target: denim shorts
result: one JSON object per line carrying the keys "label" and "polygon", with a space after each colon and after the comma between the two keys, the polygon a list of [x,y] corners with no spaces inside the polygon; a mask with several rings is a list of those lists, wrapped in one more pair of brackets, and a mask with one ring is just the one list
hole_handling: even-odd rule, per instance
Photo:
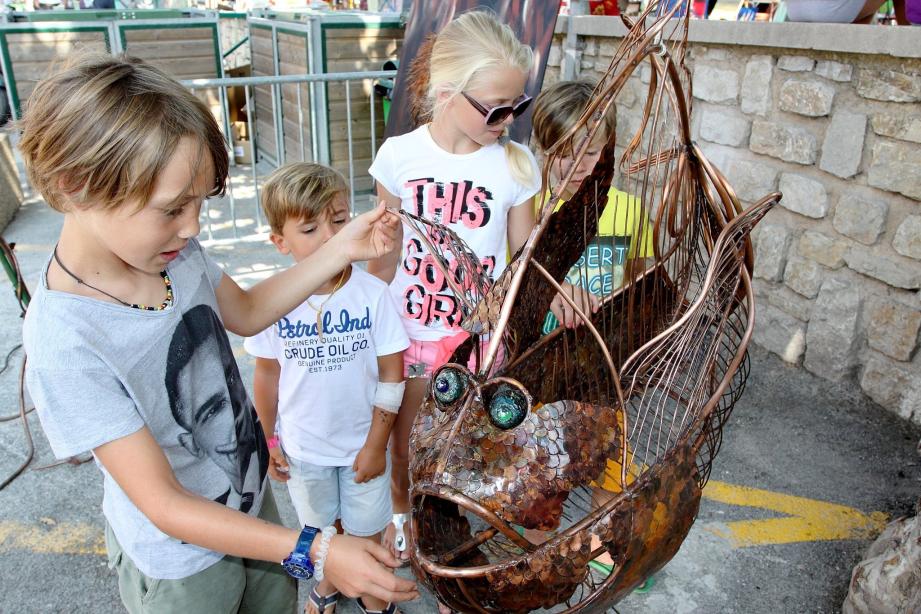
{"label": "denim shorts", "polygon": [[301,525],[307,525],[319,528],[332,525],[337,519],[341,519],[343,529],[349,534],[360,537],[372,536],[382,531],[392,519],[392,507],[390,486],[391,464],[388,452],[386,469],[383,474],[367,482],[359,484],[355,482],[355,473],[350,466],[320,466],[288,457],[290,479],[287,483],[291,499]]}

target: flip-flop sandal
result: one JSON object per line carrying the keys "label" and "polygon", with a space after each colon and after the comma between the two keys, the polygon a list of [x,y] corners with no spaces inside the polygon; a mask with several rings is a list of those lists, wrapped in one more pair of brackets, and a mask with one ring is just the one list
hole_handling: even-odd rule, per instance
{"label": "flip-flop sandal", "polygon": [[334,606],[337,604],[340,595],[339,591],[334,591],[333,593],[324,596],[319,594],[315,585],[311,590],[308,596],[308,602],[312,604],[316,607],[318,614],[324,614],[327,607]]}
{"label": "flip-flop sandal", "polygon": [[371,610],[366,607],[360,597],[356,599],[356,602],[363,614],[394,614],[396,611],[396,604],[391,602],[387,604],[385,608],[381,610]]}

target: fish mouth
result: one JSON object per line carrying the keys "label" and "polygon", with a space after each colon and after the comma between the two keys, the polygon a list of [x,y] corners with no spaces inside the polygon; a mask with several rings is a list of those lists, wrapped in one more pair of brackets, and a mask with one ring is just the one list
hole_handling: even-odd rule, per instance
{"label": "fish mouth", "polygon": [[520,614],[565,603],[592,602],[600,598],[615,579],[616,572],[600,579],[589,572],[588,563],[600,553],[592,552],[583,530],[555,534],[541,544],[532,543],[512,524],[504,520],[470,497],[449,486],[426,482],[414,484],[412,490],[414,547],[411,555],[417,578],[436,594],[439,600],[457,611],[493,614]]}
{"label": "fish mouth", "polygon": [[[413,486],[413,506],[415,521],[412,526],[416,543],[415,554],[418,565],[427,573],[448,578],[462,578],[481,577],[508,565],[508,559],[496,563],[478,564],[473,559],[485,559],[478,547],[501,534],[511,545],[521,549],[520,556],[526,555],[535,546],[510,524],[468,496],[451,487],[429,482]],[[472,514],[474,522],[469,521]]]}

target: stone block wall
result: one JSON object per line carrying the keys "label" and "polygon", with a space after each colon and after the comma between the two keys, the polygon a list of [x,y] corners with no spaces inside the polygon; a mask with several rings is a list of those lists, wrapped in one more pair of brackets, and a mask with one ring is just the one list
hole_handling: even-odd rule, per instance
{"label": "stone block wall", "polygon": [[[829,380],[856,382],[876,403],[921,424],[921,92],[921,29],[824,24],[778,24],[693,21],[689,37],[689,63],[693,77],[693,136],[747,204],[776,189],[784,196],[755,232],[756,266],[754,271],[757,306],[754,341],[787,361]],[[578,17],[559,21],[545,84],[563,78],[599,76],[608,66],[625,30],[617,18]],[[639,124],[648,79],[648,67],[631,78],[618,104],[618,135],[626,135]]]}

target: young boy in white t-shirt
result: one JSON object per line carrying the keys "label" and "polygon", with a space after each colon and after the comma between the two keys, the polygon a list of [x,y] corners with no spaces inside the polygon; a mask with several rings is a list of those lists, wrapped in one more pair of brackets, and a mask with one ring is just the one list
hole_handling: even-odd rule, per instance
{"label": "young boy in white t-shirt", "polygon": [[[245,341],[245,349],[256,357],[254,400],[270,453],[269,475],[286,482],[301,525],[326,526],[340,520],[345,532],[377,542],[392,516],[387,445],[404,393],[402,352],[410,344],[386,283],[350,264],[303,303],[268,329]],[[263,187],[262,206],[271,227],[271,239],[279,251],[300,261],[314,252],[349,221],[348,187],[343,177],[333,169],[312,163],[294,163],[276,170]],[[312,589],[305,611],[309,614],[331,614],[339,594],[335,586],[324,578]],[[394,605],[367,596],[357,601],[363,612],[394,613]]]}

